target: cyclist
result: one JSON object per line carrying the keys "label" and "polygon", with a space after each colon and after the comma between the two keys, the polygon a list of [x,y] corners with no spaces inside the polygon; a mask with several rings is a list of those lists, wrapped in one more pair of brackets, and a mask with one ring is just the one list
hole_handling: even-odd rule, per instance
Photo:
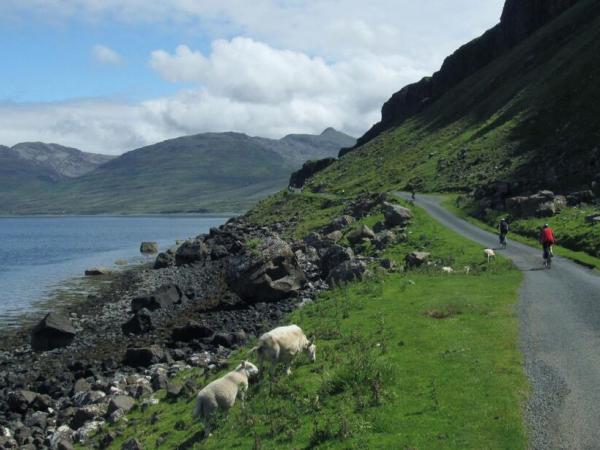
{"label": "cyclist", "polygon": [[502,218],[498,226],[499,234],[499,241],[502,247],[502,248],[506,248],[507,244],[506,237],[509,231],[509,225],[506,219]]}
{"label": "cyclist", "polygon": [[553,256],[553,251],[552,247],[555,243],[555,239],[553,231],[548,224],[544,224],[541,230],[540,235],[540,242],[543,247],[543,252],[544,264],[546,268],[551,268],[551,259]]}

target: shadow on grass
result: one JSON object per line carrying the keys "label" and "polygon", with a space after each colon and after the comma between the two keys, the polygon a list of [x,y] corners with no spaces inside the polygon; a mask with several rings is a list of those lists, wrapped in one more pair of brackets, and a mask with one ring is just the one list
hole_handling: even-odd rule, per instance
{"label": "shadow on grass", "polygon": [[176,450],[184,450],[192,448],[196,443],[201,442],[204,438],[204,432],[205,431],[201,430],[195,433],[176,447]]}

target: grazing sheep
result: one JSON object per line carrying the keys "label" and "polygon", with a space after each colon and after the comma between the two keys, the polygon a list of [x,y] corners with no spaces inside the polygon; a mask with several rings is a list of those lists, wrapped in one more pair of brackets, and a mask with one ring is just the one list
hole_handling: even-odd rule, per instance
{"label": "grazing sheep", "polygon": [[448,274],[452,274],[454,271],[455,270],[451,267],[442,267],[441,271],[444,273]]}
{"label": "grazing sheep", "polygon": [[488,248],[484,250],[484,254],[487,259],[488,264],[493,257],[495,260],[496,255],[494,251],[494,250]]}
{"label": "grazing sheep", "polygon": [[276,364],[282,362],[286,364],[286,374],[291,375],[291,361],[296,354],[303,351],[307,352],[314,363],[316,359],[316,345],[307,338],[301,328],[296,325],[290,325],[276,328],[260,336],[257,346],[250,351],[256,351],[258,356],[260,370],[262,370],[265,359],[269,360],[270,364],[270,372],[273,373]]}
{"label": "grazing sheep", "polygon": [[234,370],[228,373],[222,377],[213,381],[206,386],[198,393],[195,408],[193,415],[198,418],[203,422],[206,436],[210,435],[210,428],[208,419],[219,409],[225,411],[229,410],[234,404],[239,392],[242,403],[245,399],[245,393],[248,387],[248,379],[258,374],[258,368],[250,362],[244,361]]}
{"label": "grazing sheep", "polygon": [[466,275],[469,275],[471,268],[470,266],[464,266],[464,271]]}

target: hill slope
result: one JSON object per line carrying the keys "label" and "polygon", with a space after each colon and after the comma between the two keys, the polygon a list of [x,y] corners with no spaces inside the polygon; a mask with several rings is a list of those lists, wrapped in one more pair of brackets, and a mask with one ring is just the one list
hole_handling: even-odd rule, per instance
{"label": "hill slope", "polygon": [[142,213],[218,211],[238,211],[247,208],[261,198],[284,187],[291,172],[300,166],[306,157],[324,157],[337,154],[340,148],[354,142],[353,138],[329,129],[319,135],[291,135],[279,140],[252,137],[237,133],[208,133],[183,137],[166,141],[129,152],[78,178],[61,181],[41,190],[37,185],[24,187],[17,192],[0,194],[0,211],[19,214],[36,213]]}
{"label": "hill slope", "polygon": [[113,156],[86,153],[74,148],[66,147],[54,144],[37,143],[21,143],[12,147],[0,146],[0,192],[5,193],[9,191],[21,189],[25,186],[44,186],[63,179],[80,176],[91,171],[100,165],[114,158]]}
{"label": "hill slope", "polygon": [[[355,191],[361,189],[386,190],[415,184],[420,190],[441,191],[454,190],[465,191],[499,180],[509,180],[514,193],[544,188],[565,191],[590,188],[597,177],[600,152],[600,130],[596,124],[600,113],[600,55],[597,44],[600,40],[600,2],[589,0],[570,2],[537,2],[530,0],[519,3],[508,1],[504,12],[520,4],[525,9],[517,23],[534,23],[539,26],[509,48],[503,48],[496,57],[481,64],[472,63],[471,56],[479,54],[463,50],[478,48],[481,42],[488,42],[489,32],[455,54],[464,58],[461,64],[476,69],[454,85],[450,83],[432,97],[419,97],[414,87],[406,88],[390,100],[383,109],[384,120],[360,140],[362,144],[312,179],[307,186],[323,191]],[[545,15],[545,22],[524,13],[539,13],[532,4],[567,9],[556,17]],[[416,104],[413,94],[427,103],[412,110],[407,106]],[[406,103],[397,102],[404,96]],[[401,104],[409,108],[402,111]]]}

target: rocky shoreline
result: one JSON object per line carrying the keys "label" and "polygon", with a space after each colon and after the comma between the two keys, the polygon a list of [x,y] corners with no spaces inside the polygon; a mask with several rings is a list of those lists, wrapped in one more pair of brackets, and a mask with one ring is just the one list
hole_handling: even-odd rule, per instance
{"label": "rocky shoreline", "polygon": [[[27,329],[13,333],[0,346],[0,448],[43,449],[70,449],[74,442],[86,443],[107,422],[119,422],[134,405],[155,402],[154,391],[167,388],[170,395],[176,396],[187,389],[193,391],[197,386],[173,386],[168,381],[176,372],[192,367],[200,367],[207,371],[224,366],[231,351],[280,322],[284,316],[297,307],[313,300],[319,292],[331,285],[364,277],[375,258],[357,255],[352,249],[370,241],[379,250],[399,239],[411,215],[408,209],[388,203],[380,195],[366,195],[347,206],[347,213],[301,241],[287,242],[281,236],[296,223],[289,221],[265,227],[249,223],[242,217],[231,219],[225,224],[156,256],[155,268],[143,267],[116,275],[109,286],[68,310],[66,315],[52,313],[35,328],[32,340]],[[349,231],[355,220],[376,211],[383,211],[386,219],[371,230],[364,225]],[[345,233],[350,246],[339,245]],[[108,445],[112,438],[108,434],[100,446]],[[379,261],[387,269],[390,261]]]}

